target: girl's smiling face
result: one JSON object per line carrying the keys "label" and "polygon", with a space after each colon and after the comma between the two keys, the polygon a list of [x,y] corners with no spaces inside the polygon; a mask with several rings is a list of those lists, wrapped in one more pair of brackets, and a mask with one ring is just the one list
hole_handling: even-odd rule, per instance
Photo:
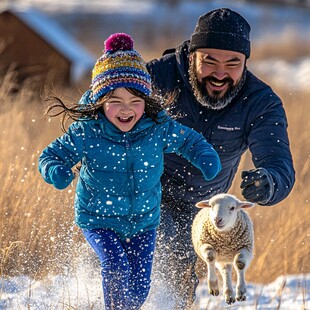
{"label": "girl's smiling face", "polygon": [[125,88],[116,88],[113,92],[109,98],[104,104],[104,112],[107,119],[119,129],[123,132],[127,132],[130,131],[142,116],[144,112],[145,106],[145,100],[139,97],[132,94]]}

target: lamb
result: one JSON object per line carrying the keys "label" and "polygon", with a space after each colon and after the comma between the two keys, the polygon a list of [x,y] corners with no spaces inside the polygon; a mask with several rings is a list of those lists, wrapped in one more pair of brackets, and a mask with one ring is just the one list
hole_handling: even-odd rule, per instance
{"label": "lamb", "polygon": [[[207,280],[209,293],[214,296],[219,296],[219,287],[215,267],[219,270],[223,281],[223,293],[227,304],[233,304],[235,300],[242,301],[246,301],[246,292],[245,271],[248,268],[253,257],[254,237],[253,224],[247,212],[241,209],[253,207],[255,204],[250,202],[238,200],[235,196],[228,194],[218,194],[207,200],[199,202],[195,205],[201,209],[194,219],[192,227],[192,238],[194,249],[197,254],[207,265],[208,273]],[[232,265],[234,266],[237,275],[236,296],[231,281]]]}

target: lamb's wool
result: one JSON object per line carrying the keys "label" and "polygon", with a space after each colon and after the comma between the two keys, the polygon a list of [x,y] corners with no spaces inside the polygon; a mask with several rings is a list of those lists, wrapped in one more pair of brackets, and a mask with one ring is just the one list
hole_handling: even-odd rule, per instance
{"label": "lamb's wool", "polygon": [[224,232],[216,230],[208,215],[206,218],[206,213],[209,213],[209,209],[205,209],[197,219],[193,227],[202,227],[200,232],[196,231],[199,238],[196,238],[197,242],[194,242],[194,246],[197,251],[201,245],[205,243],[212,245],[217,253],[217,261],[224,261],[231,260],[235,257],[236,252],[242,248],[246,248],[250,251],[252,251],[254,246],[253,235],[253,228],[250,219],[248,215],[244,210],[240,210],[237,215],[236,223],[231,230]]}
{"label": "lamb's wool", "polygon": [[[217,194],[209,200],[201,201],[195,205],[203,209],[195,217],[192,228],[192,239],[195,251],[206,264],[208,268],[207,277],[208,290],[210,294],[216,296],[219,294],[219,289],[216,268],[218,269],[221,275],[223,284],[223,293],[227,304],[233,304],[236,300],[241,301],[246,300],[246,295],[247,291],[245,277],[245,271],[249,266],[253,257],[254,237],[253,225],[248,214],[241,208],[249,208],[254,206],[252,202],[238,200],[235,196],[227,194]],[[231,275],[232,267],[234,267],[237,277],[236,291],[234,291]],[[223,230],[217,229],[213,222],[225,224]]]}

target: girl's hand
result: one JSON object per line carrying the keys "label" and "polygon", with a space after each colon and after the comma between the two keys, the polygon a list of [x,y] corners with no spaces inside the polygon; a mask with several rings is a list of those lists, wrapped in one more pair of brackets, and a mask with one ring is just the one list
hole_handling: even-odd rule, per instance
{"label": "girl's hand", "polygon": [[68,167],[64,165],[57,165],[52,167],[48,169],[48,171],[50,179],[55,188],[60,189],[60,190],[66,188],[72,181],[74,177],[72,170]]}

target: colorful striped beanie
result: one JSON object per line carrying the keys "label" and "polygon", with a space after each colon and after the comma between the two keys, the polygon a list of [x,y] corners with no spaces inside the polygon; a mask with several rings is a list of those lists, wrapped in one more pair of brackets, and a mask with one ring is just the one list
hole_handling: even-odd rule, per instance
{"label": "colorful striped beanie", "polygon": [[104,43],[104,53],[97,61],[92,72],[92,81],[91,85],[92,91],[92,101],[96,102],[107,93],[120,87],[133,88],[143,93],[147,96],[150,96],[152,91],[151,82],[151,78],[146,68],[145,62],[138,52],[133,49],[133,41],[131,37],[124,33],[115,33],[109,37]]}

